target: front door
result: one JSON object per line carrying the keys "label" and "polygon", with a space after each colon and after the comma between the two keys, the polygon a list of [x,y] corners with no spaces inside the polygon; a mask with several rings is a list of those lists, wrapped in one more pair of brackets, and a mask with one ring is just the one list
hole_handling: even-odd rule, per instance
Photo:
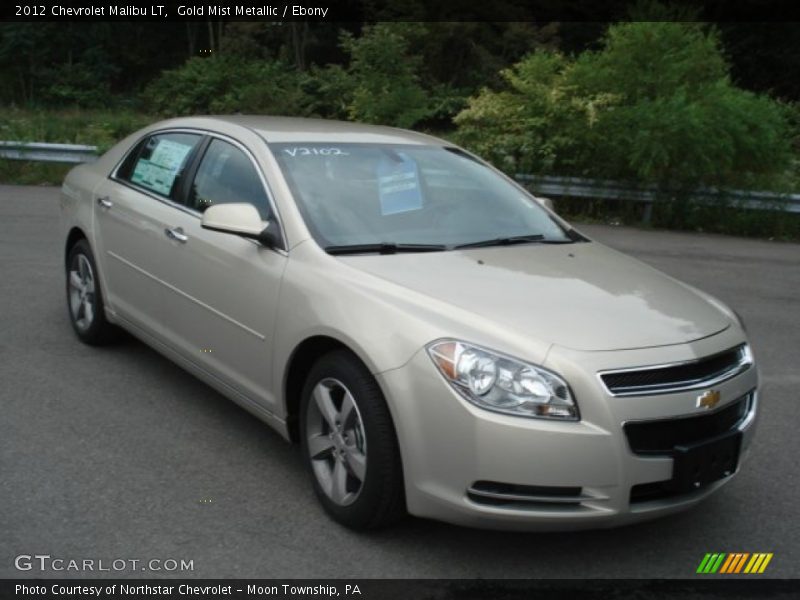
{"label": "front door", "polygon": [[174,214],[168,226],[180,233],[181,237],[168,240],[169,250],[165,261],[167,288],[166,317],[170,340],[188,358],[272,412],[277,400],[272,393],[271,353],[280,285],[287,258],[283,251],[265,247],[258,242],[230,234],[201,229],[201,213],[210,205],[223,202],[249,202],[257,208],[265,221],[274,218],[264,184],[254,160],[240,145],[213,137],[205,150],[186,194],[187,211]]}

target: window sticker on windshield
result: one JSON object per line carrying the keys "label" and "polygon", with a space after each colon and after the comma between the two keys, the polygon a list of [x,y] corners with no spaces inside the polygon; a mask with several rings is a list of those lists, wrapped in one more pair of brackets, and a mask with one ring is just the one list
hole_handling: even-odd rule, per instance
{"label": "window sticker on windshield", "polygon": [[422,209],[423,199],[418,169],[414,161],[402,153],[396,153],[394,159],[382,158],[377,167],[377,174],[378,190],[382,215],[390,215]]}
{"label": "window sticker on windshield", "polygon": [[162,195],[169,195],[178,172],[186,157],[191,150],[193,146],[183,144],[162,138],[153,151],[149,159],[140,159],[137,163],[131,178],[132,182],[146,187]]}

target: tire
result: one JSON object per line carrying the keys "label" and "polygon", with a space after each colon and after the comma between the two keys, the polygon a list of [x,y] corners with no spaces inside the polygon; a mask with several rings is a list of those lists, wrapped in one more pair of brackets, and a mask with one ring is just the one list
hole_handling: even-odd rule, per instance
{"label": "tire", "polygon": [[119,330],[105,319],[104,302],[98,272],[91,248],[84,238],[74,244],[69,251],[66,264],[66,284],[67,306],[71,324],[79,339],[86,344],[94,346],[104,345],[118,339]]}
{"label": "tire", "polygon": [[392,419],[380,388],[365,366],[348,351],[338,350],[324,356],[315,363],[308,376],[302,393],[300,433],[303,456],[312,478],[315,493],[328,514],[340,524],[355,530],[377,529],[390,525],[405,515],[405,499],[400,452]]}

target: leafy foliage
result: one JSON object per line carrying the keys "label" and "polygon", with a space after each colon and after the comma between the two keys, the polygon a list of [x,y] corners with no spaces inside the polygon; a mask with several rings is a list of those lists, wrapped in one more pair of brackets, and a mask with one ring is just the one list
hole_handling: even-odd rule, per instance
{"label": "leafy foliage", "polygon": [[[6,140],[96,145],[102,153],[121,139],[152,122],[154,117],[124,110],[109,111],[99,110],[69,110],[55,111],[8,109],[0,113],[0,139]],[[0,182],[30,185],[60,185],[69,169],[74,166],[54,163],[8,160],[0,160]]]}
{"label": "leafy foliage", "polygon": [[[0,102],[7,107],[0,115],[0,138],[87,143],[105,147],[158,116],[210,113],[261,113],[357,120],[432,131],[474,150],[509,172],[548,173],[656,183],[680,201],[658,204],[653,215],[654,224],[752,234],[798,237],[797,219],[734,209],[723,196],[717,205],[696,206],[686,201],[682,192],[696,186],[769,188],[795,192],[800,185],[800,80],[787,76],[798,61],[798,23],[701,25],[698,14],[680,14],[654,0],[640,0],[628,23],[615,24],[581,22],[540,25],[504,19],[500,22],[381,22],[395,11],[367,2],[369,23],[258,22],[118,23],[0,23]],[[0,160],[0,179],[22,182],[60,181],[59,167]],[[597,215],[619,214],[620,206],[582,200],[581,206],[595,206]],[[423,21],[429,3],[414,0]]]}
{"label": "leafy foliage", "polygon": [[152,116],[124,110],[106,111],[73,109],[58,111],[32,111],[16,109],[9,109],[0,113],[0,139],[21,141],[83,144],[98,146],[100,150],[104,151],[122,138],[154,121]]}
{"label": "leafy foliage", "polygon": [[250,112],[281,115],[302,114],[303,95],[300,89],[298,73],[277,60],[243,60],[234,56],[223,54],[206,58],[194,57],[177,69],[166,71],[145,90],[143,97],[146,107],[160,115],[171,116],[196,114]]}
{"label": "leafy foliage", "polygon": [[509,169],[654,182],[670,188],[687,188],[703,185],[731,186],[775,183],[784,173],[790,161],[789,131],[782,106],[768,98],[732,86],[716,32],[695,23],[661,22],[633,22],[610,26],[600,51],[586,52],[572,60],[548,50],[535,52],[502,73],[507,87],[499,91],[483,89],[456,118],[460,140]]}
{"label": "leafy foliage", "polygon": [[573,125],[582,120],[581,109],[572,99],[567,99],[564,74],[570,62],[557,52],[537,51],[501,74],[507,85],[505,90],[495,91],[485,88],[469,101],[468,107],[456,116],[455,122],[458,127],[456,140],[492,160],[500,167],[510,171],[549,172],[563,170],[565,160],[569,162],[576,139],[571,133],[578,128]]}
{"label": "leafy foliage", "polygon": [[[176,69],[165,71],[147,87],[142,97],[146,107],[156,113],[169,116],[205,113],[252,113],[340,118],[350,118],[367,122],[410,127],[430,115],[451,112],[463,105],[463,97],[452,98],[446,85],[437,87],[434,95],[420,84],[421,57],[410,52],[409,47],[414,39],[426,35],[424,27],[413,24],[382,23],[368,28],[357,38],[345,30],[341,33],[340,44],[351,60],[347,67],[335,64],[299,70],[283,59],[245,58],[236,50],[204,58],[194,57]],[[229,41],[227,46],[248,48],[254,32],[253,28],[243,30],[248,34],[236,45]]]}
{"label": "leafy foliage", "polygon": [[432,113],[430,98],[420,83],[418,73],[423,59],[410,51],[410,39],[423,33],[422,25],[416,24],[380,23],[366,28],[359,38],[345,32],[342,37],[342,45],[350,56],[349,72],[353,83],[352,99],[348,108],[349,116],[354,119],[370,123],[392,124],[401,127],[410,127]]}

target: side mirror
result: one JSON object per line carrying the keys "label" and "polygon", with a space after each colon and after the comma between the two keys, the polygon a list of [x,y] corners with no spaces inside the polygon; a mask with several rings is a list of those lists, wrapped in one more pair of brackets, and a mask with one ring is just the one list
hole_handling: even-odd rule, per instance
{"label": "side mirror", "polygon": [[554,205],[553,201],[549,198],[536,196],[536,200],[542,205],[548,209],[554,212],[555,212]]}
{"label": "side mirror", "polygon": [[201,224],[204,229],[233,234],[259,241],[263,244],[272,247],[280,245],[282,241],[279,230],[273,221],[266,222],[262,221],[258,210],[252,205],[248,203],[223,203],[209,206],[203,214]]}

